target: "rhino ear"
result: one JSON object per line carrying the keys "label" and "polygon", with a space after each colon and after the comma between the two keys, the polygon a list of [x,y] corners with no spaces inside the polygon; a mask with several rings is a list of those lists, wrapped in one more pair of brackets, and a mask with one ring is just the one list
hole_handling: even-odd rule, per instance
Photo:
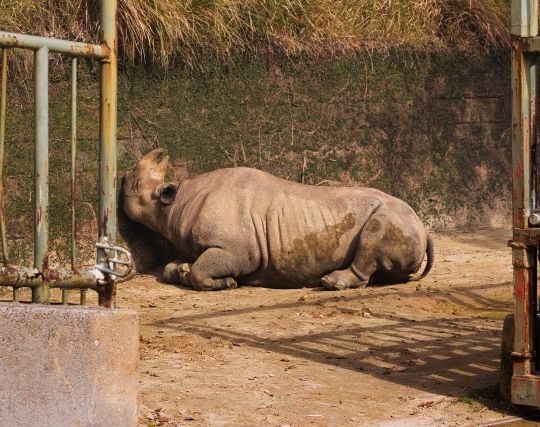
{"label": "rhino ear", "polygon": [[159,186],[157,190],[158,190],[159,198],[162,203],[168,205],[175,201],[176,196],[178,184],[172,183],[164,183]]}

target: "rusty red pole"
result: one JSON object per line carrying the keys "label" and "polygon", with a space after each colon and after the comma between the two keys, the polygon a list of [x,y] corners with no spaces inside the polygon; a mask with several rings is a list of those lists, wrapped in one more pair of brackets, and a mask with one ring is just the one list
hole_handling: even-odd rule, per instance
{"label": "rusty red pole", "polygon": [[536,300],[537,250],[539,234],[535,228],[540,222],[540,213],[537,209],[536,180],[536,108],[537,102],[536,65],[539,53],[527,51],[527,40],[538,37],[538,0],[512,0],[512,62],[511,66],[512,90],[512,115],[513,209],[513,231],[512,253],[514,300],[514,331],[515,335],[512,355],[513,369],[511,396],[513,403],[527,405],[539,405],[540,395],[537,390],[538,380],[536,376],[535,327],[537,312]]}

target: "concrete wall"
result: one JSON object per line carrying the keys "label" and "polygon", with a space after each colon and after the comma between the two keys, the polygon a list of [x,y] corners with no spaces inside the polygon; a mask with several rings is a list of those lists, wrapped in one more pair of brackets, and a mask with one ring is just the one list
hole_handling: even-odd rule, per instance
{"label": "concrete wall", "polygon": [[125,310],[79,307],[47,306],[0,303],[0,427],[22,427],[135,426],[136,420],[138,384],[139,339],[138,313]]}

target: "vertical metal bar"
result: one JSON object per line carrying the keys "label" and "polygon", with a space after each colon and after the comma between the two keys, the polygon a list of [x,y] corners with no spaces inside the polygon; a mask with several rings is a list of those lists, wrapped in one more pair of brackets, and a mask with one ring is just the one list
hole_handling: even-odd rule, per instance
{"label": "vertical metal bar", "polygon": [[71,175],[71,229],[72,233],[71,238],[71,266],[74,271],[76,268],[76,258],[77,254],[76,241],[76,166],[77,141],[77,58],[72,58],[72,70],[71,77],[72,81],[71,92]]}
{"label": "vertical metal bar", "polygon": [[538,0],[512,0],[511,9],[511,33],[516,36],[525,37],[538,35]]}
{"label": "vertical metal bar", "polygon": [[[71,165],[70,169],[71,195],[71,269],[76,270],[76,259],[77,255],[76,240],[76,163],[77,141],[77,58],[72,58],[71,77]],[[63,288],[62,293],[62,300],[64,304],[67,304],[69,300],[69,290]]]}
{"label": "vertical metal bar", "polygon": [[[34,180],[34,267],[40,270],[47,268],[48,221],[49,198],[48,189],[49,180],[48,175],[48,47],[42,47],[35,52],[35,153]],[[32,289],[32,303],[49,303],[50,291],[48,285],[44,284],[43,286]]]}
{"label": "vertical metal bar", "polygon": [[2,51],[2,71],[1,84],[0,107],[0,229],[3,263],[6,267],[9,263],[9,258],[6,233],[5,211],[4,207],[5,201],[5,196],[3,182],[3,172],[5,144],[6,107],[7,95],[8,50],[4,48]]}
{"label": "vertical metal bar", "polygon": [[[538,0],[512,0],[512,22],[511,31],[513,35],[511,64],[512,94],[512,179],[513,225],[514,229],[529,228],[529,217],[537,206],[536,181],[536,130],[537,78],[536,67],[537,57],[523,51],[523,37],[538,36]],[[536,306],[537,247],[528,246],[514,239],[512,254],[514,297],[514,322],[515,334],[513,346],[513,375],[531,375],[534,371],[536,362],[534,353]],[[513,399],[516,390],[512,389]]]}
{"label": "vertical metal bar", "polygon": [[[100,170],[99,193],[99,242],[105,242],[114,243],[116,235],[116,144],[117,110],[117,41],[116,14],[117,0],[101,0],[101,42],[108,46],[110,52],[108,60],[102,60],[101,69],[100,132]],[[104,286],[99,294],[99,304],[108,307],[114,306],[116,289],[115,278],[110,276],[110,286]],[[107,261],[107,255],[104,250],[98,248],[97,257],[98,265]]]}
{"label": "vertical metal bar", "polygon": [[512,148],[513,156],[513,223],[515,228],[528,228],[528,218],[535,207],[531,205],[532,201],[531,189],[532,185],[532,149],[536,141],[535,122],[536,114],[536,60],[523,54],[520,41],[518,40],[513,42],[512,51],[512,64],[513,120],[512,136],[513,140]]}
{"label": "vertical metal bar", "polygon": [[514,289],[514,315],[515,327],[514,352],[518,357],[514,358],[513,369],[513,375],[530,375],[534,370],[533,356],[534,324],[533,319],[535,315],[536,303],[534,296],[536,284],[536,247],[516,247],[512,249],[513,261]]}

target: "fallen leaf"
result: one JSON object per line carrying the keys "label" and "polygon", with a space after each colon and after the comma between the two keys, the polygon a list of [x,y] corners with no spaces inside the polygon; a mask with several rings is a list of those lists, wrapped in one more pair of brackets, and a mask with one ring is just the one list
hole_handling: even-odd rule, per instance
{"label": "fallen leaf", "polygon": [[366,307],[362,307],[361,311],[362,317],[372,317],[372,312]]}

